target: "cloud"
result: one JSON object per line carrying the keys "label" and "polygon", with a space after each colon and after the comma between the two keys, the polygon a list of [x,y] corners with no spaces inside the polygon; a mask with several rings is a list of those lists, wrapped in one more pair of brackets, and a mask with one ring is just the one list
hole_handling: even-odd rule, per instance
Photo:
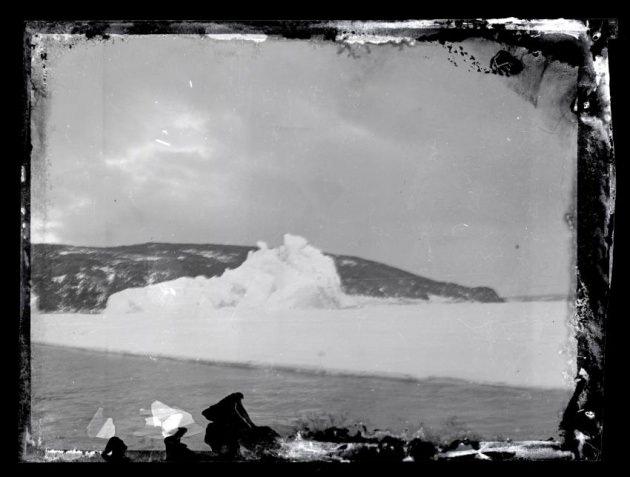
{"label": "cloud", "polygon": [[64,225],[62,221],[36,215],[31,216],[30,227],[31,243],[60,243],[61,236],[60,234]]}
{"label": "cloud", "polygon": [[[109,245],[157,240],[254,244],[258,239],[274,243],[287,231],[303,235],[328,251],[361,255],[442,279],[492,285],[515,265],[514,240],[543,241],[561,262],[567,256],[562,217],[570,203],[575,137],[540,130],[541,99],[538,109],[510,89],[504,78],[474,73],[450,65],[441,45],[423,44],[399,50],[385,45],[362,50],[358,59],[339,54],[333,44],[271,40],[260,43],[143,37],[105,46],[64,51],[65,60],[49,68],[50,96],[45,174],[37,175],[33,200],[34,236],[42,239],[89,245]],[[563,87],[572,81],[564,77],[557,85],[551,76],[541,83],[543,98],[557,97],[551,87]],[[537,264],[539,271],[522,266],[507,285],[540,273],[546,264]],[[542,254],[520,242],[520,256],[530,249],[528,259]],[[532,234],[523,234],[523,224],[531,226]],[[487,44],[482,49],[491,57]]]}

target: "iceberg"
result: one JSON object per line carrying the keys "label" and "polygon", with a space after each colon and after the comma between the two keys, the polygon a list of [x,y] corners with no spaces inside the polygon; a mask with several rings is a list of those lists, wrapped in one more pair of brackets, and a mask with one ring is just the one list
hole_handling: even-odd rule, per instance
{"label": "iceberg", "polygon": [[203,276],[194,277],[184,277],[139,288],[129,288],[109,296],[105,313],[162,312],[187,310],[191,311],[233,307],[277,309],[301,309],[306,308],[337,309],[355,306],[354,300],[343,292],[340,278],[333,260],[301,237],[285,233],[283,244],[275,248],[269,248],[265,242],[257,242],[258,249],[249,253],[247,259],[238,268],[226,270],[221,276],[208,278]]}

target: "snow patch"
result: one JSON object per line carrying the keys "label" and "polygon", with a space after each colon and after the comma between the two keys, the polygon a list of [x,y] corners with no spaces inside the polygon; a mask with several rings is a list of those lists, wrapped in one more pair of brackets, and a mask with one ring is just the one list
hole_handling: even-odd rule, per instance
{"label": "snow patch", "polygon": [[225,41],[250,41],[255,43],[259,43],[263,42],[267,40],[267,35],[263,34],[243,34],[221,33],[216,34],[207,34],[206,36],[214,40]]}
{"label": "snow patch", "polygon": [[109,296],[105,313],[125,313],[143,311],[189,311],[233,307],[281,309],[320,308],[332,309],[353,306],[355,301],[343,293],[340,279],[333,260],[311,245],[302,237],[286,234],[283,245],[272,249],[262,242],[258,242],[259,250],[249,252],[247,259],[238,268],[226,270],[221,276],[208,278],[200,276],[194,278],[186,277],[138,288],[127,289]]}
{"label": "snow patch", "polygon": [[186,249],[182,251],[189,254],[198,255],[210,259],[214,259],[223,263],[228,263],[238,257],[233,254],[223,254],[219,252],[203,250],[199,251],[194,249]]}
{"label": "snow patch", "polygon": [[357,262],[354,260],[345,258],[340,260],[340,264],[346,266],[353,266],[357,265]]}

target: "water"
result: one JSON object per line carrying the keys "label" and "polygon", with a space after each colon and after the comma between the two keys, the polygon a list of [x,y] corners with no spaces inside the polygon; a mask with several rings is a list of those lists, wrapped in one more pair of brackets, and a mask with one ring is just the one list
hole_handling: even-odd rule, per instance
{"label": "water", "polygon": [[[105,416],[111,416],[116,426],[116,434],[126,442],[130,449],[163,449],[158,433],[148,431],[140,408],[148,409],[154,400],[189,411],[201,427],[208,423],[199,412],[231,392],[241,391],[245,396],[244,405],[255,423],[273,427],[287,436],[316,416],[332,426],[363,422],[370,428],[388,429],[397,433],[407,429],[412,433],[421,427],[436,436],[444,438],[471,431],[480,438],[544,439],[557,435],[557,427],[561,413],[570,396],[570,391],[484,385],[449,379],[412,380],[297,372],[260,367],[240,367],[97,352],[34,344],[32,351],[32,429],[35,440],[40,439],[44,447],[60,449],[103,449],[105,440],[88,437],[86,427],[99,407],[103,407]],[[206,449],[201,433],[183,439],[193,449]]]}

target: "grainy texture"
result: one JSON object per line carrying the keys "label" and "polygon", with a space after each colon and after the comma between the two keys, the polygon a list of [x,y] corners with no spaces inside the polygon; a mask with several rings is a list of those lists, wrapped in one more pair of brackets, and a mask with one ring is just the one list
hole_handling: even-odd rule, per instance
{"label": "grainy texture", "polygon": [[[576,36],[555,33],[533,34],[525,29],[512,29],[509,22],[491,24],[484,20],[431,22],[420,29],[406,26],[381,30],[377,28],[371,33],[420,41],[458,42],[471,37],[483,38],[530,51],[538,51],[548,59],[580,67],[576,101],[579,126],[578,158],[577,263],[578,269],[576,331],[578,347],[578,369],[583,371],[574,397],[567,408],[562,426],[565,433],[565,443],[578,457],[596,460],[601,458],[601,435],[604,421],[603,403],[604,331],[610,287],[614,191],[614,164],[610,122],[606,118],[607,99],[603,94],[603,83],[598,84],[593,67],[594,56],[606,55],[606,43],[616,35],[616,22],[603,20],[592,22],[590,31]],[[333,22],[269,22],[213,23],[160,21],[156,22],[119,22],[34,23],[29,25],[25,37],[25,61],[24,66],[26,98],[25,125],[35,121],[45,121],[45,114],[33,119],[30,115],[33,105],[44,96],[45,77],[30,78],[30,39],[37,32],[75,34],[96,41],[106,41],[113,35],[136,34],[156,34],[261,33],[295,39],[318,38],[336,42],[340,35],[355,33],[352,25],[341,26]],[[19,340],[21,406],[18,413],[21,424],[19,437],[24,443],[28,439],[30,390],[29,363],[30,312],[29,307],[30,254],[29,231],[29,195],[31,139],[41,144],[46,138],[31,138],[29,128],[25,127],[24,135],[23,184],[22,198],[24,227],[22,232],[20,333]],[[519,65],[504,55],[509,60],[488,65],[492,74],[518,74]],[[347,44],[342,41],[339,47],[347,48]]]}

